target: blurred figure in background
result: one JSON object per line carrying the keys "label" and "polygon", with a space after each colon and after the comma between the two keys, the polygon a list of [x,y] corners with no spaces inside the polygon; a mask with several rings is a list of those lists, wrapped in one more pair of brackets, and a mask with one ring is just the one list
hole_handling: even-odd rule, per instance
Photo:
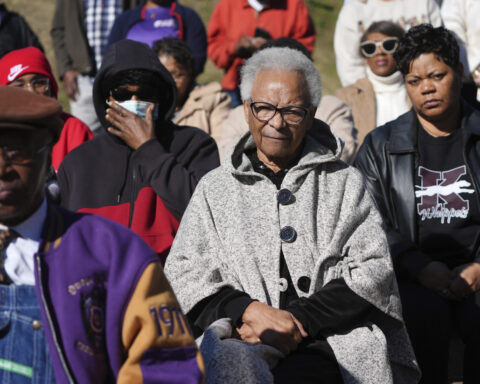
{"label": "blurred figure in background", "polygon": [[203,72],[207,56],[207,41],[205,28],[201,19],[197,13],[192,8],[181,5],[177,0],[148,0],[143,4],[138,6],[119,15],[115,21],[110,34],[108,45],[122,39],[129,39],[145,43],[151,47],[153,46],[154,42],[164,38],[179,38],[187,43],[192,53],[194,60],[193,75],[196,76]]}
{"label": "blurred figure in background", "polygon": [[166,38],[156,42],[152,48],[158,56],[160,61],[170,73],[176,84],[178,93],[177,106],[174,114],[172,120],[176,125],[187,125],[199,128],[212,136],[218,144],[220,137],[220,126],[227,116],[231,109],[230,97],[226,93],[222,91],[221,86],[218,82],[214,82],[204,85],[197,84],[195,80],[194,69],[194,59],[188,45],[182,40],[175,38]]}
{"label": "blurred figure in background", "polygon": [[366,77],[358,80],[353,84],[337,90],[335,94],[352,108],[353,116],[358,133],[358,143],[361,145],[367,133],[376,127],[396,118],[410,109],[408,98],[405,88],[403,76],[397,69],[393,54],[397,48],[399,39],[404,36],[404,30],[393,22],[385,21],[380,21],[372,24],[362,36],[360,44],[360,51],[367,65],[366,70]]}
{"label": "blurred figure in background", "polygon": [[101,125],[96,115],[92,98],[92,88],[95,75],[100,67],[103,56],[106,52],[109,33],[115,19],[121,12],[139,4],[142,0],[105,0],[101,1],[91,0],[57,0],[50,33],[57,62],[57,69],[64,86],[65,91],[70,100],[70,110],[72,114],[87,124],[91,131],[96,134],[101,132]]}
{"label": "blurred figure in background", "polygon": [[[58,87],[49,63],[46,57],[38,48],[32,47],[16,50],[11,52],[0,59],[0,85],[8,85],[14,87],[19,87],[31,91],[40,95],[57,98]],[[72,115],[63,112],[59,115],[64,124],[58,140],[52,149],[52,165],[55,171],[58,171],[60,164],[64,158],[71,150],[92,138],[93,136],[87,125]]]}
{"label": "blurred figure in background", "polygon": [[238,88],[239,82],[239,70],[245,59],[249,57],[270,39],[276,39],[282,37],[290,37],[299,41],[312,53],[315,39],[315,32],[314,25],[307,8],[302,0],[220,0],[216,6],[211,16],[208,27],[208,55],[215,65],[225,71],[221,87],[228,92],[232,100],[232,107],[240,106],[241,102]]}
{"label": "blurred figure in background", "polygon": [[477,0],[444,0],[442,5],[441,12],[445,27],[452,31],[457,38],[461,46],[461,58],[464,69],[464,80],[468,83],[473,81],[475,85],[473,99],[480,103],[480,95],[478,90],[480,86],[480,25],[479,21],[480,15],[480,2]]}
{"label": "blurred figure in background", "polygon": [[43,48],[37,36],[36,35],[22,16],[14,12],[9,11],[3,2],[0,5],[0,58],[9,52],[18,49],[34,46],[43,51]]}
{"label": "blurred figure in background", "polygon": [[369,133],[358,153],[355,164],[365,176],[366,183],[384,219],[390,250],[398,281],[405,323],[421,370],[423,384],[448,384],[448,360],[451,334],[458,334],[465,344],[463,379],[464,384],[480,384],[480,245],[479,241],[480,225],[479,187],[480,183],[480,114],[461,98],[462,65],[459,60],[459,48],[452,33],[442,27],[436,28],[426,24],[412,28],[400,42],[394,57],[405,79],[406,88],[413,107],[409,112]]}
{"label": "blurred figure in background", "polygon": [[[340,138],[343,146],[341,155],[341,159],[349,164],[353,161],[357,146],[357,131],[354,124],[351,108],[335,96],[327,95],[322,95],[315,114],[315,118],[321,120],[327,124],[335,135]],[[242,135],[248,131],[248,126],[245,117],[243,106],[238,106],[230,112],[227,119],[222,123],[220,135],[221,139],[217,143],[219,147],[220,157],[222,160],[226,155],[228,150]],[[281,38],[267,42],[260,50],[272,47],[285,47],[297,50],[301,52],[311,60],[312,60],[310,52],[299,42],[290,38]]]}
{"label": "blurred figure in background", "polygon": [[352,84],[366,75],[366,67],[364,59],[360,54],[359,45],[361,37],[370,25],[375,21],[388,20],[392,21],[400,26],[406,31],[411,27],[423,23],[429,23],[435,26],[440,26],[442,22],[439,8],[435,0],[352,0],[343,6],[339,14],[335,30],[334,45],[336,59],[337,73],[343,87]]}

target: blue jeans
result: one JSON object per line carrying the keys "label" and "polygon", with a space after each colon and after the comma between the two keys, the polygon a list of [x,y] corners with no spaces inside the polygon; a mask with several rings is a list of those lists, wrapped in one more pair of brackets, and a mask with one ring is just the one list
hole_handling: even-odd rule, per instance
{"label": "blue jeans", "polygon": [[41,319],[41,314],[34,286],[18,285],[0,285],[0,383],[4,384],[13,383],[17,384],[28,383],[54,383],[55,379]]}

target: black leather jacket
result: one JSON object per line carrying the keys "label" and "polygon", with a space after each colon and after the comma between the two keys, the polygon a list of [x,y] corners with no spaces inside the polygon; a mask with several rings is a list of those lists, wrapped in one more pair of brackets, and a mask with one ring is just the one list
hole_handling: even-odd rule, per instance
{"label": "black leather jacket", "polygon": [[[416,114],[413,109],[398,118],[370,132],[365,139],[359,151],[354,164],[365,176],[367,186],[373,197],[385,221],[388,239],[395,268],[398,277],[415,278],[424,266],[430,262],[430,258],[418,249],[418,235],[415,212],[415,201],[414,186],[418,155],[417,150],[417,131],[420,126]],[[467,168],[472,178],[477,198],[480,190],[480,113],[463,101],[462,108],[461,128],[463,132],[464,144],[464,157]]]}

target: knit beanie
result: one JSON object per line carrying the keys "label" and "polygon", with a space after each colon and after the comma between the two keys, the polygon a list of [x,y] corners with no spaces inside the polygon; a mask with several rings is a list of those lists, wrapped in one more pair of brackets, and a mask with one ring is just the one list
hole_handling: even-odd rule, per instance
{"label": "knit beanie", "polygon": [[0,60],[0,86],[9,84],[22,75],[35,73],[45,76],[50,79],[50,84],[53,96],[57,99],[58,86],[52,72],[51,67],[46,57],[42,51],[35,47],[29,47],[12,51],[5,55]]}

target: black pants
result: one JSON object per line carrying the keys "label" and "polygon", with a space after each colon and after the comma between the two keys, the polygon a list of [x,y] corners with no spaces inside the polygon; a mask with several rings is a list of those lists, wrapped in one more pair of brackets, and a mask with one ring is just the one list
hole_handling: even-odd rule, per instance
{"label": "black pants", "polygon": [[448,383],[448,355],[450,339],[453,332],[457,332],[465,344],[463,379],[464,384],[480,384],[480,292],[475,292],[460,302],[447,300],[416,282],[404,281],[399,281],[399,287],[403,309],[403,315],[406,325],[422,374],[421,384],[439,384]]}
{"label": "black pants", "polygon": [[325,340],[317,340],[312,342],[300,344],[298,349],[280,361],[272,371],[275,384],[342,384],[343,382],[337,362],[332,349]]}

